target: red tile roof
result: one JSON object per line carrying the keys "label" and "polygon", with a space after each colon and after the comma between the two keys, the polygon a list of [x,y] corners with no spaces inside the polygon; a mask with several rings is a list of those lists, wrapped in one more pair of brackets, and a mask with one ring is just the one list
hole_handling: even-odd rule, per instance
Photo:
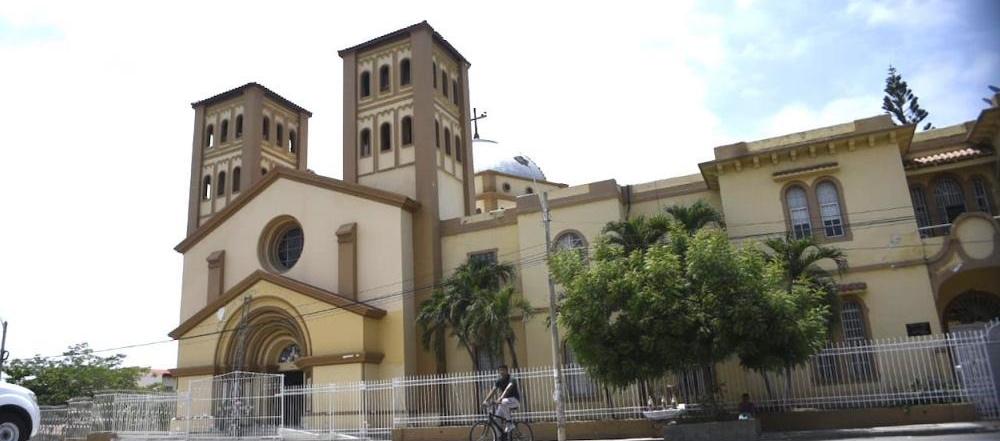
{"label": "red tile roof", "polygon": [[992,155],[994,152],[990,149],[986,147],[979,147],[967,145],[960,145],[948,150],[942,151],[935,153],[912,157],[907,160],[905,165],[907,169],[927,167],[983,157]]}

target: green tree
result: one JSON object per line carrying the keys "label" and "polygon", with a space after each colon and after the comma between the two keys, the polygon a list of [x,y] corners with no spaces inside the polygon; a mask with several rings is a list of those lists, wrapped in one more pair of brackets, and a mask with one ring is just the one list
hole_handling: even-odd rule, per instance
{"label": "green tree", "polygon": [[[882,108],[886,113],[892,115],[900,125],[914,124],[918,124],[928,116],[928,112],[920,107],[918,100],[901,76],[894,67],[890,65],[888,69],[888,75],[887,75]],[[927,130],[933,127],[929,122],[924,125],[923,130]]]}
{"label": "green tree", "polygon": [[482,324],[496,319],[488,317],[477,317],[476,314],[498,314],[500,308],[505,307],[512,312],[522,306],[512,293],[505,306],[501,298],[506,296],[505,292],[514,276],[514,267],[510,264],[474,259],[458,267],[420,308],[416,319],[422,328],[421,339],[424,348],[434,350],[439,367],[443,367],[448,334],[455,337],[460,347],[466,350],[475,369],[479,369],[479,352],[486,351],[494,356],[501,352],[502,347],[500,343],[513,338],[513,329],[508,320],[502,323],[492,321],[497,327],[483,328]]}
{"label": "green tree", "polygon": [[816,288],[824,290],[833,305],[836,301],[837,289],[831,272],[820,266],[821,262],[827,262],[835,264],[839,270],[845,259],[843,251],[834,247],[824,246],[818,243],[814,237],[810,236],[798,239],[788,236],[781,238],[769,238],[764,241],[764,245],[769,249],[768,260],[779,265],[782,271],[786,291],[791,292],[795,283],[801,280]]}
{"label": "green tree", "polygon": [[669,229],[670,219],[661,215],[655,215],[650,217],[639,216],[625,221],[608,223],[602,230],[602,234],[610,244],[619,246],[624,249],[624,255],[629,255],[636,250],[645,250],[655,244],[662,242],[665,238]]}
{"label": "green tree", "polygon": [[519,362],[516,351],[516,335],[510,321],[516,315],[520,315],[523,321],[533,315],[533,309],[529,302],[515,292],[512,286],[508,285],[496,291],[487,291],[476,297],[469,307],[465,325],[469,334],[478,336],[477,342],[480,351],[487,351],[494,356],[502,356],[504,344],[511,355],[513,369],[519,368]]}
{"label": "green tree", "polygon": [[705,226],[711,223],[715,223],[724,228],[723,218],[721,213],[703,200],[699,199],[690,206],[674,205],[670,207],[666,208],[666,212],[675,220],[685,227],[688,234],[692,235]]}
{"label": "green tree", "polygon": [[61,404],[72,398],[90,396],[97,391],[115,389],[133,390],[138,388],[137,381],[149,369],[138,367],[122,367],[125,354],[117,354],[105,357],[96,355],[86,342],[68,347],[61,357],[49,358],[38,356],[26,359],[14,359],[5,371],[11,382],[31,389],[36,395],[40,404],[49,405]]}
{"label": "green tree", "polygon": [[[670,242],[658,241],[644,251],[636,246],[629,254],[619,241],[606,237],[599,240],[593,256],[586,263],[578,253],[564,252],[555,256],[551,265],[552,274],[567,292],[560,306],[559,323],[567,329],[568,342],[582,364],[596,377],[614,386],[622,386],[659,377],[669,372],[698,368],[710,373],[714,364],[733,354],[748,324],[756,323],[755,315],[759,312],[760,272],[765,262],[763,254],[751,248],[735,249],[723,231],[704,229],[690,236],[685,226],[675,221],[670,228]],[[714,391],[714,383],[707,388]]]}
{"label": "green tree", "polygon": [[805,363],[829,341],[830,331],[835,323],[837,304],[837,289],[831,273],[819,264],[824,261],[834,263],[839,267],[844,258],[843,252],[837,248],[820,245],[811,237],[798,239],[786,237],[766,239],[763,244],[770,250],[766,255],[768,266],[763,276],[775,282],[764,292],[765,308],[761,316],[761,322],[767,324],[766,329],[760,329],[742,342],[738,351],[742,365],[759,372],[764,379],[769,394],[773,394],[767,372],[785,370],[786,392],[790,390],[791,369]]}

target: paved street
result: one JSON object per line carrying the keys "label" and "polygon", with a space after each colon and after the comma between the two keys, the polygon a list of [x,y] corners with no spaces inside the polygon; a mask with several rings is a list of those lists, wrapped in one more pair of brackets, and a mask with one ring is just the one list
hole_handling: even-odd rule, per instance
{"label": "paved street", "polygon": [[[974,433],[970,434],[939,435],[919,436],[893,436],[883,437],[861,438],[852,438],[858,440],[898,441],[908,440],[915,441],[991,441],[1000,440],[1000,433]],[[830,439],[821,441],[832,441]],[[844,438],[837,438],[838,440]]]}

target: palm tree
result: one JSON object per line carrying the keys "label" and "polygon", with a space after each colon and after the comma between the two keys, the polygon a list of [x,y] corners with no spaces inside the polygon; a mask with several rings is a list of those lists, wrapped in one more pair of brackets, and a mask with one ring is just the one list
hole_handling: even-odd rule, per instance
{"label": "palm tree", "polygon": [[480,337],[477,347],[494,355],[502,353],[505,344],[512,357],[512,365],[515,370],[519,367],[515,344],[516,338],[511,322],[511,317],[516,314],[520,314],[523,320],[529,318],[534,312],[531,305],[524,298],[517,295],[512,287],[508,285],[497,291],[485,293],[477,297],[469,308],[467,325],[470,334]]}
{"label": "palm tree", "polygon": [[804,280],[816,287],[824,288],[836,295],[835,285],[831,273],[820,266],[820,262],[828,260],[836,263],[839,270],[845,258],[843,251],[837,248],[824,246],[820,244],[811,236],[796,238],[789,236],[782,238],[768,238],[763,242],[772,252],[767,255],[768,260],[779,264],[785,270],[786,276],[787,289],[790,293],[796,281]]}
{"label": "palm tree", "polygon": [[507,329],[489,328],[480,328],[472,325],[483,321],[474,315],[483,310],[482,306],[472,307],[497,296],[499,291],[513,279],[514,267],[509,264],[477,259],[473,259],[457,268],[434,293],[431,298],[422,304],[417,316],[417,322],[422,326],[421,339],[424,349],[433,349],[440,371],[444,365],[447,335],[451,334],[467,352],[474,367],[478,368],[478,354],[480,350],[496,350],[490,345],[499,338],[493,335],[501,335],[508,330],[512,333],[508,320]]}
{"label": "palm tree", "polygon": [[[819,263],[828,260],[836,263],[839,272],[845,259],[843,251],[838,248],[825,246],[818,243],[814,237],[810,236],[798,238],[789,235],[782,238],[768,238],[763,242],[771,251],[767,256],[768,261],[777,264],[784,270],[787,293],[792,293],[796,283],[805,283],[826,293],[826,303],[833,312],[827,325],[828,329],[833,327],[837,319],[838,294],[836,284],[830,272],[820,266]],[[785,363],[786,393],[790,393],[791,387],[791,364]],[[766,383],[767,379],[766,374],[762,373]]]}
{"label": "palm tree", "polygon": [[676,205],[666,208],[666,212],[676,221],[683,225],[689,235],[693,235],[704,226],[713,222],[724,228],[723,218],[721,213],[703,200],[699,199],[690,206],[686,206]]}
{"label": "palm tree", "polygon": [[666,216],[656,215],[650,217],[638,216],[634,218],[618,222],[610,222],[602,229],[602,233],[608,242],[613,245],[621,246],[627,255],[637,250],[645,251],[654,244],[662,242],[667,234],[670,220]]}

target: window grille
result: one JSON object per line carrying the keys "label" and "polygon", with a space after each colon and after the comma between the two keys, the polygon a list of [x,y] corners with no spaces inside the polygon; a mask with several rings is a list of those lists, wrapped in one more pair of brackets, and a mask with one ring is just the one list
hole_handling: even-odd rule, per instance
{"label": "window grille", "polygon": [[799,239],[807,237],[811,235],[811,226],[807,195],[804,189],[800,187],[793,187],[787,191],[786,197],[793,237]]}

